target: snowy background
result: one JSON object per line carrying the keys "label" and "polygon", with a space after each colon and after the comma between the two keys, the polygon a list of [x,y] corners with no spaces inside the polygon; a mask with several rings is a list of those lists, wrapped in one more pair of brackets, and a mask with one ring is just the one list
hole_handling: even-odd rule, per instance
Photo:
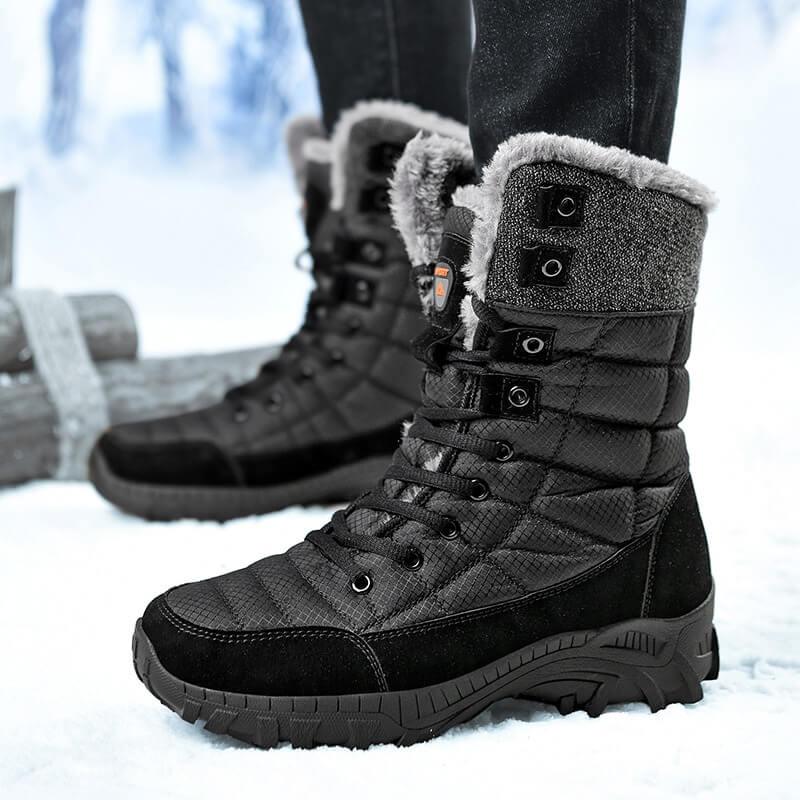
{"label": "snowy background", "polygon": [[[288,546],[329,517],[329,509],[296,510],[228,524],[148,524],[117,514],[86,486],[41,483],[0,493],[0,798],[340,797],[476,796],[556,792],[563,797],[795,798],[800,699],[800,556],[797,489],[800,467],[797,427],[800,259],[796,222],[800,125],[800,4],[795,0],[690,0],[684,68],[672,164],[715,187],[722,201],[710,223],[691,361],[692,401],[686,427],[714,564],[723,670],[701,704],[651,714],[642,707],[615,709],[592,721],[581,712],[562,719],[552,708],[508,701],[433,743],[403,749],[254,752],[192,728],[161,707],[136,680],[130,662],[131,627],[149,599],[170,585],[227,571]],[[6,0],[0,7],[0,182],[20,185],[17,284],[69,291],[118,290],[135,304],[145,355],[225,349],[281,340],[300,320],[308,279],[290,265],[303,244],[292,189],[277,133],[285,114],[316,108],[313,79],[293,3],[250,0],[88,0],[82,41],[79,103],[68,80],[51,102],[47,22],[54,0]],[[69,24],[57,34],[65,76],[71,71]],[[79,2],[58,0],[66,17]]]}

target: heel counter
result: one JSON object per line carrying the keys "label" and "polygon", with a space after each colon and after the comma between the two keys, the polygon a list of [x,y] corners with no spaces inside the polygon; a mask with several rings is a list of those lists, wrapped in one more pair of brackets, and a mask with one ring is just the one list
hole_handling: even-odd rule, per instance
{"label": "heel counter", "polygon": [[667,618],[681,616],[696,608],[706,599],[712,588],[710,562],[706,534],[699,510],[691,476],[689,476],[682,486],[660,530],[655,536],[652,547],[643,607],[643,616]]}

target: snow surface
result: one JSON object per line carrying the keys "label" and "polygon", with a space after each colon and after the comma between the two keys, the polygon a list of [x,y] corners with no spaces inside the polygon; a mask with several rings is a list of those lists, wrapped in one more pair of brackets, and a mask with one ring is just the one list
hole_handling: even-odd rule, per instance
{"label": "snow surface", "polygon": [[[328,518],[330,509],[295,510],[226,524],[147,524],[114,511],[84,485],[40,483],[0,493],[0,798],[375,797],[590,796],[616,798],[796,798],[800,694],[800,609],[797,494],[800,458],[797,430],[799,286],[796,187],[800,182],[796,143],[800,132],[800,21],[795,17],[769,45],[741,20],[712,54],[687,53],[672,163],[716,188],[722,203],[711,219],[691,357],[692,399],[686,427],[714,565],[722,670],[699,705],[671,707],[653,716],[642,706],[619,707],[592,721],[583,712],[562,718],[550,707],[508,700],[434,742],[405,749],[377,747],[363,753],[339,749],[255,751],[216,737],[166,711],[140,685],[130,665],[131,627],[149,599],[170,585],[226,571],[285,548]],[[303,241],[286,172],[256,170],[244,160],[207,150],[168,165],[148,147],[97,147],[54,164],[14,125],[0,121],[0,170],[22,183],[17,282],[68,291],[118,289],[135,304],[146,354],[243,346],[284,337],[300,320],[307,278],[289,265]]]}

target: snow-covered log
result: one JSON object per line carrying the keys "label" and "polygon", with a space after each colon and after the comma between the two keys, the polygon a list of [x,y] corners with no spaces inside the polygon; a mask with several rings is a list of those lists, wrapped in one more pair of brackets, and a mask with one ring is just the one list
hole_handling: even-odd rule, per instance
{"label": "snow-covered log", "polygon": [[[250,350],[211,355],[199,355],[137,361],[109,361],[97,365],[112,423],[135,421],[197,409],[220,400],[227,390],[254,377],[260,365],[275,355],[275,348],[259,348]],[[60,450],[56,410],[40,377],[34,371],[16,375],[0,375],[0,485],[16,484],[29,480],[52,477],[59,466]]]}

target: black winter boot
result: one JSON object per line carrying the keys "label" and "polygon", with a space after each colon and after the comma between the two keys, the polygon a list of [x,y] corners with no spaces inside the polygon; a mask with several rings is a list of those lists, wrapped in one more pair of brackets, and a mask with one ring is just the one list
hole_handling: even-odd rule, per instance
{"label": "black winter boot", "polygon": [[[497,699],[520,696],[598,715],[611,703],[644,701],[652,710],[702,699],[701,682],[718,674],[718,648],[712,624],[713,588],[707,547],[680,427],[689,393],[686,360],[710,192],[663,164],[572,138],[534,134],[515,137],[500,147],[480,186],[456,190],[433,271],[429,329],[416,343],[426,366],[423,403],[380,485],[287,552],[226,575],[175,588],[151,602],[135,629],[135,669],[152,693],[189,722],[265,747],[287,739],[297,746],[418,742],[472,717]],[[424,158],[425,141],[411,144],[398,167],[397,188],[433,181],[418,191],[422,206],[437,196],[437,175],[457,159],[461,146],[430,139],[432,154]],[[441,230],[436,218],[431,226],[398,196],[396,217],[405,237]]]}
{"label": "black winter boot", "polygon": [[91,479],[102,495],[124,510],[151,519],[191,518],[221,520],[276,510],[289,505],[348,501],[373,485],[388,464],[399,439],[401,422],[410,418],[418,402],[420,370],[409,345],[424,325],[409,277],[409,265],[400,239],[392,227],[388,196],[390,174],[406,143],[421,129],[468,137],[465,127],[399,102],[365,102],[342,115],[329,143],[309,136],[308,124],[292,128],[289,143],[297,177],[305,187],[305,216],[316,287],[310,298],[304,324],[255,380],[230,392],[222,402],[201,411],[113,428],[99,440],[91,459]]}

